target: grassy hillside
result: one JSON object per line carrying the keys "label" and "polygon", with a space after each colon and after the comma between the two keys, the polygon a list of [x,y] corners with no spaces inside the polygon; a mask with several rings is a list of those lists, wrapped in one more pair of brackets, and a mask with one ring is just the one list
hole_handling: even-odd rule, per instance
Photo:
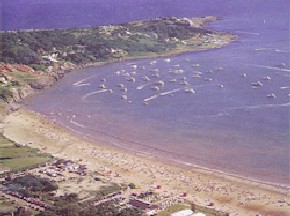
{"label": "grassy hillside", "polygon": [[1,33],[2,40],[1,45],[3,50],[3,54],[0,61],[7,63],[15,63],[29,65],[38,70],[45,70],[49,66],[63,62],[69,62],[77,64],[84,64],[112,59],[116,59],[133,56],[143,56],[147,53],[160,53],[180,48],[180,46],[189,48],[195,50],[210,44],[209,48],[219,47],[224,43],[229,42],[232,36],[228,34],[223,34],[214,32],[202,27],[206,22],[217,20],[213,17],[206,18],[193,18],[189,19],[169,18],[159,18],[147,21],[139,21],[118,25],[103,26],[80,29],[39,30],[23,32],[7,32]]}
{"label": "grassy hillside", "polygon": [[44,163],[52,159],[52,156],[45,154],[40,153],[37,149],[32,148],[18,145],[6,138],[0,132],[0,165],[7,167],[8,167],[13,171],[33,167]]}

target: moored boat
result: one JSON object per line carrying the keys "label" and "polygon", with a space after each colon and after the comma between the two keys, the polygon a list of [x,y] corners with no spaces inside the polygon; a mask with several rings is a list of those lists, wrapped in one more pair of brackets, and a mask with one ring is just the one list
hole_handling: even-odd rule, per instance
{"label": "moored boat", "polygon": [[107,87],[103,84],[102,84],[98,86],[100,87],[98,88],[104,89]]}
{"label": "moored boat", "polygon": [[253,83],[251,84],[253,88],[258,88],[264,85],[259,81],[255,82],[257,83]]}
{"label": "moored boat", "polygon": [[269,95],[268,93],[267,98],[270,98],[275,99],[276,97],[277,96],[273,93],[270,94]]}
{"label": "moored boat", "polygon": [[193,88],[186,88],[183,90],[187,93],[191,93],[194,94],[195,92]]}
{"label": "moored boat", "polygon": [[212,81],[214,79],[210,78],[205,78],[205,81]]}

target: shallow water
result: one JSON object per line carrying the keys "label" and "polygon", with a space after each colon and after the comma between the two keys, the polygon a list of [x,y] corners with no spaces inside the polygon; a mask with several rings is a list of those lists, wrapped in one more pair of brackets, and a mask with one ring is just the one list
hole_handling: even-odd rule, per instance
{"label": "shallow water", "polygon": [[[97,140],[103,140],[111,144],[146,152],[173,160],[220,170],[234,174],[255,178],[264,181],[289,184],[289,108],[290,104],[289,25],[289,2],[282,1],[265,1],[225,1],[216,7],[208,8],[209,1],[205,1],[196,8],[195,4],[185,1],[188,7],[179,6],[174,13],[169,3],[167,10],[158,10],[156,14],[167,15],[189,16],[190,8],[200,16],[207,15],[225,16],[224,20],[210,24],[210,28],[219,31],[228,31],[239,35],[239,39],[226,48],[196,52],[170,57],[170,62],[166,62],[163,58],[137,60],[87,68],[70,74],[50,89],[34,97],[28,106],[35,110],[48,115],[76,130],[82,131]],[[184,91],[185,85],[180,85],[184,76],[189,86],[194,89],[195,95]],[[157,91],[150,89],[157,80],[164,80],[164,87]],[[128,90],[126,100],[121,99],[120,83],[124,84]],[[99,87],[102,83],[114,93],[104,92]],[[259,80],[264,85],[256,89],[251,85]],[[125,80],[126,73],[135,78],[135,82]],[[152,7],[153,3],[147,4],[142,1],[137,1],[145,7]],[[142,76],[149,76],[150,82],[142,81]],[[200,78],[191,78],[197,72],[201,72]],[[157,68],[160,78],[152,77]],[[173,70],[184,70],[181,74],[173,73]],[[177,83],[170,83],[171,79],[177,79]],[[275,94],[276,98],[266,97],[271,94]],[[285,62],[285,66],[277,67],[277,65]],[[132,64],[137,65],[137,69],[133,68]],[[197,63],[200,67],[192,67]],[[245,72],[247,77],[241,77]],[[148,13],[146,18],[152,17]],[[150,64],[155,60],[157,64]],[[212,78],[211,82],[205,78]],[[121,71],[119,75],[114,72]],[[144,105],[144,99],[148,104]]]}

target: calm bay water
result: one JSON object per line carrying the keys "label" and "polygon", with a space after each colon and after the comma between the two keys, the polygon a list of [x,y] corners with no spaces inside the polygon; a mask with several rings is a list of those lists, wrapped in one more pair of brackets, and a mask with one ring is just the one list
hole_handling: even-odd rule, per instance
{"label": "calm bay water", "polygon": [[[289,184],[289,127],[290,85],[289,2],[285,0],[269,1],[239,1],[187,0],[180,3],[169,1],[84,1],[29,1],[23,10],[8,21],[12,6],[17,12],[24,1],[17,0],[4,5],[4,22],[2,29],[83,27],[165,16],[187,17],[212,15],[224,17],[223,21],[212,23],[208,27],[217,31],[230,32],[239,35],[239,39],[226,48],[196,52],[170,57],[170,62],[166,62],[163,58],[135,60],[88,68],[72,73],[48,90],[34,97],[28,106],[37,111],[43,113],[75,130],[81,131],[94,139],[159,156],[191,165],[201,166],[271,182]],[[120,83],[126,85],[128,100],[121,99]],[[194,89],[195,94],[186,93],[182,84],[185,78],[189,87]],[[157,91],[151,89],[158,80],[164,81],[164,87]],[[99,87],[102,83],[114,92],[103,92]],[[259,80],[264,85],[255,89],[251,85]],[[126,81],[126,73],[135,78],[136,82]],[[143,76],[149,76],[150,82],[143,81]],[[47,18],[43,15],[52,13],[54,18]],[[41,12],[44,19],[35,21]],[[192,78],[197,72],[200,72],[200,78]],[[160,78],[153,77],[158,69]],[[275,98],[266,96],[275,94]],[[176,78],[176,83],[169,82]],[[192,66],[199,63],[199,67]],[[78,10],[74,9],[78,5]]]}

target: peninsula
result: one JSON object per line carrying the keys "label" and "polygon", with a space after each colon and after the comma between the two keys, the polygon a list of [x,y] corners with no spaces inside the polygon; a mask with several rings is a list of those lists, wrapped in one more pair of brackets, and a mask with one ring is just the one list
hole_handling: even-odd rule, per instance
{"label": "peninsula", "polygon": [[4,106],[8,105],[9,109],[15,106],[14,102],[30,94],[36,89],[41,89],[51,85],[57,80],[62,77],[64,73],[80,67],[124,60],[134,58],[157,57],[178,54],[183,52],[218,48],[228,45],[232,41],[236,39],[236,36],[228,33],[215,32],[204,27],[210,22],[216,21],[220,18],[210,16],[201,18],[158,18],[150,20],[130,22],[125,24],[104,26],[76,29],[57,29],[53,30],[49,29],[29,30],[4,32],[0,33],[1,39],[2,54],[0,58],[0,81],[2,84],[0,87],[0,106],[3,114]]}

